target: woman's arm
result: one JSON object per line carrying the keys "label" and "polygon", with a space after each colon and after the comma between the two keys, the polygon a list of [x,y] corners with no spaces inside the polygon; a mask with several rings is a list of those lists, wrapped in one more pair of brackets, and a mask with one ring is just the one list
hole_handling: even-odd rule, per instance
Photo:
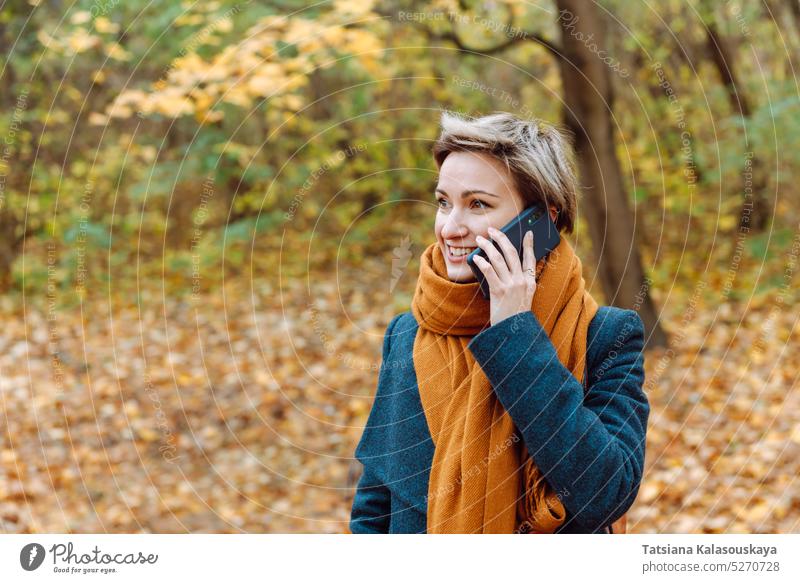
{"label": "woman's arm", "polygon": [[350,530],[353,534],[384,534],[389,532],[390,510],[390,491],[373,472],[371,466],[365,464],[363,473],[358,483],[351,511]]}
{"label": "woman's arm", "polygon": [[391,493],[380,478],[378,473],[375,447],[380,448],[381,431],[373,428],[375,426],[380,427],[383,423],[383,413],[380,406],[387,399],[383,398],[385,391],[385,379],[388,369],[386,364],[390,353],[393,329],[402,314],[398,314],[391,320],[384,335],[381,367],[375,399],[363,433],[354,455],[365,467],[358,484],[351,511],[350,531],[355,534],[378,533],[388,533],[389,529],[391,508]]}
{"label": "woman's arm", "polygon": [[468,347],[494,387],[495,393],[521,433],[530,454],[568,512],[568,518],[589,531],[597,531],[624,515],[634,502],[642,478],[649,404],[642,388],[644,381],[643,353],[644,327],[636,311],[625,310],[603,351],[601,365],[591,372],[586,402],[582,385],[558,359],[555,348],[533,313],[528,311],[514,315],[481,332],[470,341]]}

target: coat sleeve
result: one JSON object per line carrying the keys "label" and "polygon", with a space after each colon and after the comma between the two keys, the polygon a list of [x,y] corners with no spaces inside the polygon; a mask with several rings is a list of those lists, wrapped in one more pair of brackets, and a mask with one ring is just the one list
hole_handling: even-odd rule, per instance
{"label": "coat sleeve", "polygon": [[369,465],[365,465],[364,470],[357,486],[357,490],[352,506],[350,522],[350,531],[354,534],[384,534],[389,532],[390,506],[390,492],[373,471]]}
{"label": "coat sleeve", "polygon": [[[387,361],[390,351],[391,339],[395,325],[402,313],[393,318],[387,327],[383,341],[382,360],[375,400],[360,441],[354,455],[362,464],[364,469],[357,485],[352,507],[349,527],[352,534],[389,533],[391,506],[391,493],[381,478],[381,461],[384,457],[371,452],[376,437],[379,441],[382,434],[379,427],[382,423],[384,415],[380,408],[386,388]],[[378,448],[382,444],[377,443]]]}
{"label": "coat sleeve", "polygon": [[491,383],[499,400],[520,432],[531,456],[567,511],[567,517],[589,532],[598,532],[624,515],[634,502],[642,479],[649,404],[644,391],[643,322],[636,311],[624,310],[609,341],[599,351],[600,364],[590,371],[588,392],[585,399],[582,385],[559,360],[554,346],[531,310],[511,316],[474,336],[467,346]]}

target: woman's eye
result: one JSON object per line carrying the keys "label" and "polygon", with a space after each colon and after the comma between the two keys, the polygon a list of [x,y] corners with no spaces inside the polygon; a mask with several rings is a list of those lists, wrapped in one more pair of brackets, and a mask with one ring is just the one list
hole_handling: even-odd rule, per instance
{"label": "woman's eye", "polygon": [[[481,205],[474,208],[482,209],[490,208],[492,207],[479,199],[475,199],[472,203],[474,207],[475,204]],[[437,204],[439,208],[443,208],[442,203],[447,203],[446,199],[442,198],[437,198]]]}

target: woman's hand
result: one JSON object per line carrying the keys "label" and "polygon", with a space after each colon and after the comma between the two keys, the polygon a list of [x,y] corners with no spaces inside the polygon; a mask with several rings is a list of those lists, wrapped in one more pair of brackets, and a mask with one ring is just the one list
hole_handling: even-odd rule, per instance
{"label": "woman's hand", "polygon": [[504,253],[500,253],[492,242],[480,236],[477,237],[477,243],[486,253],[490,262],[478,256],[474,260],[488,281],[490,288],[490,304],[491,326],[518,313],[531,310],[533,297],[537,286],[535,275],[535,260],[532,231],[527,232],[523,240],[523,260],[521,264],[516,250],[505,234],[493,228],[489,228],[489,236],[498,243]]}

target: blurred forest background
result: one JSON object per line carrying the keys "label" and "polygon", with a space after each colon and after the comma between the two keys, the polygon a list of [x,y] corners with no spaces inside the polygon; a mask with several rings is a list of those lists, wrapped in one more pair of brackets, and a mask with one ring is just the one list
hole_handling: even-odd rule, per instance
{"label": "blurred forest background", "polygon": [[800,397],[798,393],[797,257],[800,252],[800,85],[800,2],[770,0],[556,1],[326,1],[311,5],[289,1],[7,0],[0,5],[0,408],[0,532],[345,532],[360,464],[351,459],[374,397],[384,329],[393,315],[410,307],[421,252],[433,239],[435,167],[430,153],[442,108],[479,116],[497,110],[548,120],[572,131],[583,190],[574,244],[598,301],[639,310],[648,329],[646,390],[652,406],[645,478],[627,523],[631,532],[800,532]]}

